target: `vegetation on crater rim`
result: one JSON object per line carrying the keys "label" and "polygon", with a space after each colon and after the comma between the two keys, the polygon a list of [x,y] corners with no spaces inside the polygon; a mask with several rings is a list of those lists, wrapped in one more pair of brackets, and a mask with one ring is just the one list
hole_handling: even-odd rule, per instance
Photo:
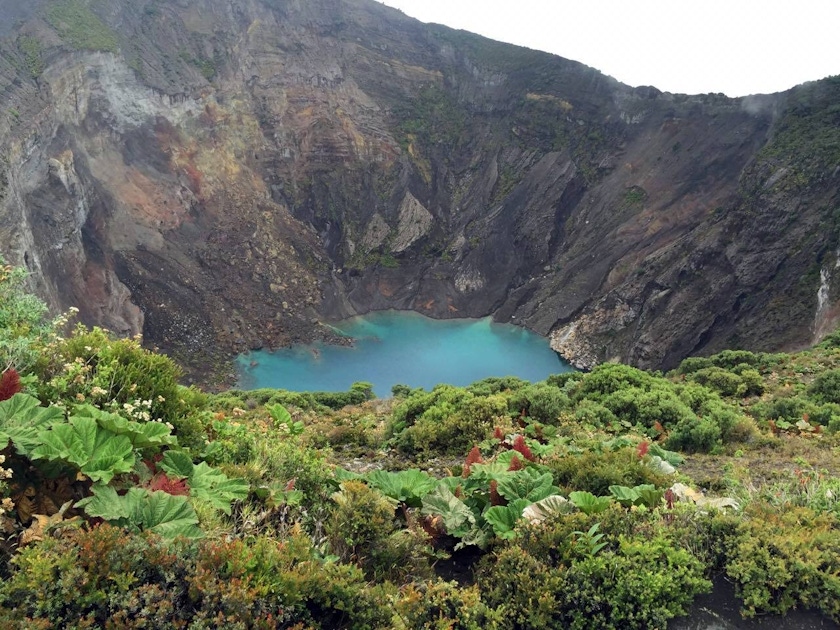
{"label": "vegetation on crater rim", "polygon": [[43,305],[23,291],[22,272],[3,265],[0,277],[0,529],[0,620],[6,628],[92,627],[231,628],[319,627],[400,628],[662,628],[722,573],[735,583],[746,617],[810,606],[838,622],[840,490],[837,432],[840,427],[840,333],[799,354],[757,354],[738,350],[687,360],[666,376],[613,364],[532,384],[513,377],[491,378],[463,388],[441,385],[428,392],[397,385],[390,400],[375,399],[364,382],[343,393],[297,393],[278,390],[230,391],[213,395],[178,385],[179,370],[170,359],[142,348],[136,339],[115,339],[101,329],[69,328],[65,317],[47,323]]}

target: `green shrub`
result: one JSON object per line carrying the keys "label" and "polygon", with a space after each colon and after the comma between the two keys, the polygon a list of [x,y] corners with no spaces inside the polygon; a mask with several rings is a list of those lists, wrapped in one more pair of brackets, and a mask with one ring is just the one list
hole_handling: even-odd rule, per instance
{"label": "green shrub", "polygon": [[649,391],[656,383],[656,378],[648,373],[627,365],[610,363],[597,366],[592,372],[584,376],[574,391],[574,399],[578,401],[586,398],[602,403],[606,398],[615,393],[630,390],[642,392]]}
{"label": "green shrub", "polygon": [[505,392],[514,392],[529,386],[528,382],[517,377],[508,376],[506,377],[492,377],[481,380],[469,385],[466,389],[473,394],[479,396],[485,396]]}
{"label": "green shrub", "polygon": [[[409,396],[394,408],[392,418],[393,432],[397,433],[403,429],[414,424],[418,418],[434,407],[441,408],[443,413],[454,413],[462,401],[473,397],[473,394],[464,389],[448,385],[438,385],[430,392],[421,389],[413,390]],[[436,415],[441,416],[441,411],[437,411]]]}
{"label": "green shrub", "polygon": [[668,477],[657,472],[641,460],[633,448],[627,448],[618,451],[602,453],[591,451],[578,455],[571,455],[551,459],[546,463],[552,472],[554,484],[569,491],[587,491],[598,496],[610,495],[609,487],[613,485],[632,487],[645,484],[652,484],[658,487],[666,487],[669,482]]}
{"label": "green shrub", "polygon": [[688,357],[681,362],[676,371],[677,374],[687,375],[713,366],[714,365],[711,359],[704,357]]}
{"label": "green shrub", "polygon": [[574,416],[576,421],[582,424],[586,424],[601,428],[609,427],[618,423],[618,418],[614,413],[604,406],[599,403],[588,400],[582,400],[575,408]]}
{"label": "green shrub", "polygon": [[665,444],[667,449],[691,452],[709,452],[721,443],[722,439],[721,427],[710,418],[687,417],[679,422],[669,434]]}
{"label": "green shrub", "polygon": [[755,366],[759,364],[760,360],[760,356],[752,352],[743,350],[725,350],[709,358],[715,366],[729,370],[741,364],[746,364],[750,366]]}
{"label": "green shrub", "polygon": [[412,390],[408,385],[400,384],[394,384],[391,389],[392,396],[396,398],[405,398],[411,394]]}
{"label": "green shrub", "polygon": [[684,613],[695,596],[709,589],[710,585],[703,577],[703,565],[688,552],[662,536],[631,538],[607,534],[607,546],[601,548],[575,544],[591,530],[592,519],[576,513],[537,525],[522,527],[522,537],[481,562],[478,581],[485,603],[501,615],[502,626],[509,628],[606,629],[665,628],[669,619]]}
{"label": "green shrub", "polygon": [[39,78],[45,67],[45,63],[43,59],[43,46],[38,38],[27,36],[21,36],[18,40],[18,46],[24,56],[24,62],[27,70],[32,78]]}
{"label": "green shrub", "polygon": [[570,371],[557,374],[555,374],[548,377],[545,382],[549,385],[566,390],[573,387],[585,377],[585,373],[574,371]]}
{"label": "green shrub", "polygon": [[700,562],[685,550],[678,548],[660,535],[648,540],[620,540],[618,551],[609,550],[572,564],[566,574],[566,588],[563,592],[565,628],[584,630],[590,628],[617,629],[666,629],[668,620],[685,613],[696,595],[709,591],[711,585],[703,576],[703,568]]}
{"label": "green shrub", "polygon": [[840,560],[840,537],[837,532],[840,524],[832,514],[819,515],[807,508],[793,508],[780,513],[766,506],[754,504],[741,526],[741,532],[726,568],[728,575],[736,581],[738,594],[743,600],[743,614],[748,617],[768,613],[783,614],[794,608],[805,607],[818,609],[835,621],[840,621]]}
{"label": "green shrub", "polygon": [[714,366],[696,370],[689,375],[687,379],[705,386],[724,396],[734,396],[738,394],[743,382],[739,376],[719,367]]}
{"label": "green shrub", "polygon": [[753,415],[760,420],[783,420],[794,424],[807,415],[810,419],[811,414],[817,414],[819,407],[803,395],[781,395],[768,400],[763,400],[751,406],[750,410]]}
{"label": "green shrub", "polygon": [[808,394],[817,401],[823,403],[840,403],[840,369],[827,370],[817,375],[808,390]]}
{"label": "green shrub", "polygon": [[288,407],[296,407],[302,410],[309,410],[323,412],[330,410],[339,410],[350,405],[358,405],[373,398],[372,385],[366,382],[358,382],[352,384],[350,389],[346,392],[293,392],[281,389],[265,388],[253,390],[237,390],[233,389],[211,397],[210,404],[214,409],[223,409],[229,411],[235,408],[245,408],[252,409],[258,406],[278,404]]}
{"label": "green shrub", "polygon": [[721,434],[721,439],[725,442],[732,440],[732,432],[736,425],[742,420],[743,416],[738,409],[718,398],[715,397],[708,400],[702,404],[697,412],[698,417],[710,420],[719,427]]}
{"label": "green shrub", "polygon": [[464,395],[442,397],[426,408],[413,424],[401,432],[396,438],[396,445],[405,452],[412,453],[422,452],[427,453],[434,452],[463,455],[475,444],[489,437],[496,425],[507,420],[508,401],[501,393],[484,397],[475,397],[464,390],[460,390]]}
{"label": "green shrub", "polygon": [[823,349],[829,349],[840,348],[840,329],[838,329],[826,336],[817,347]]}
{"label": "green shrub", "polygon": [[482,562],[477,581],[481,591],[482,598],[487,606],[499,612],[502,617],[501,628],[517,629],[564,628],[562,613],[562,592],[568,587],[562,571],[551,566],[538,556],[533,556],[517,546],[506,546]]}
{"label": "green shrub", "polygon": [[139,339],[115,339],[107,332],[98,328],[89,329],[79,325],[68,338],[57,340],[43,351],[35,367],[36,374],[40,377],[39,396],[44,402],[63,402],[67,404],[86,402],[122,415],[130,420],[147,421],[153,419],[173,423],[184,410],[178,379],[181,375],[181,369],[167,356],[142,349]]}
{"label": "green shrub", "polygon": [[0,584],[0,623],[4,627],[35,627],[33,621],[50,623],[41,627],[200,628],[265,628],[290,627],[296,624],[318,628],[357,627],[388,628],[393,614],[381,589],[367,585],[361,572],[354,567],[317,561],[310,540],[299,533],[282,542],[264,538],[224,541],[215,540],[166,542],[147,534],[133,535],[106,525],[89,530],[68,530],[61,539],[50,538],[22,550],[12,561],[12,574]]}
{"label": "green shrub", "polygon": [[735,368],[742,381],[742,386],[743,390],[739,394],[743,396],[761,396],[765,391],[765,383],[759,371],[749,367],[744,367],[743,363],[742,365]]}
{"label": "green shrub", "polygon": [[510,411],[517,414],[523,412],[533,420],[549,425],[557,425],[560,414],[571,406],[570,398],[560,389],[554,386],[539,383],[521,388],[511,396],[509,404]]}
{"label": "green shrub", "polygon": [[742,363],[729,370],[715,366],[711,366],[695,370],[686,376],[688,381],[703,385],[723,396],[736,397],[757,396],[762,394],[765,389],[764,381],[759,372],[746,363]]}
{"label": "green shrub", "polygon": [[27,293],[24,286],[26,275],[24,270],[6,265],[4,259],[0,256],[0,371],[12,365],[19,373],[27,373],[36,361],[39,355],[38,346],[47,344],[56,327],[46,322],[44,318],[47,311],[46,305],[36,297]]}
{"label": "green shrub", "polygon": [[205,411],[192,417],[202,423],[211,442],[203,449],[203,457],[210,465],[219,466],[234,464],[244,464],[251,461],[257,442],[254,434],[245,424],[226,418],[222,412],[215,414]]}
{"label": "green shrub", "polygon": [[492,617],[492,613],[481,600],[477,586],[459,587],[456,582],[438,581],[406,586],[402,591],[396,607],[402,621],[406,628],[421,630],[484,630],[495,626],[495,621]]}
{"label": "green shrub", "polygon": [[183,387],[179,386],[177,391],[181,409],[180,413],[174,416],[170,421],[173,426],[173,432],[176,436],[180,446],[187,448],[197,453],[203,450],[208,438],[206,427],[209,423],[209,414],[207,410],[209,397],[203,392],[195,387]]}
{"label": "green shrub", "polygon": [[357,564],[372,579],[388,579],[399,583],[410,578],[431,577],[431,567],[426,559],[432,554],[425,544],[425,536],[421,530],[400,529],[395,519],[396,501],[388,498],[360,481],[346,481],[341,486],[341,490],[332,496],[335,505],[326,523],[325,531],[333,551],[344,562]]}
{"label": "green shrub", "polygon": [[308,448],[294,439],[272,440],[265,438],[255,441],[248,463],[261,474],[262,479],[284,485],[293,481],[294,489],[303,493],[302,505],[314,514],[325,508],[326,504],[333,489],[334,475],[326,460],[327,450]]}
{"label": "green shrub", "polygon": [[682,401],[689,406],[696,415],[709,400],[720,400],[719,396],[709,388],[690,381],[686,381],[688,382],[676,384],[674,390]]}
{"label": "green shrub", "polygon": [[660,510],[627,510],[614,507],[597,516],[604,532],[608,532],[613,536],[622,536],[629,539],[647,539],[659,536],[666,536],[676,547],[689,551],[705,568],[707,574],[724,570],[732,546],[740,535],[741,516],[737,513],[712,510],[698,510],[694,505],[677,502],[673,508],[666,511]]}
{"label": "green shrub", "polygon": [[692,411],[675,393],[673,389],[662,386],[649,391],[636,387],[629,387],[621,389],[606,396],[601,400],[602,404],[617,416],[619,420],[625,421],[643,428],[653,428],[657,422],[666,429],[678,425],[681,421],[692,420],[696,417]]}

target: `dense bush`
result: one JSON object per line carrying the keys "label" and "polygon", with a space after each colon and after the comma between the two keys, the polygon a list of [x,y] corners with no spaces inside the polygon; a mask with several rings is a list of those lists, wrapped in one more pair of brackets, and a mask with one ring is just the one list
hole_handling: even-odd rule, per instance
{"label": "dense bush", "polygon": [[759,420],[776,421],[782,421],[793,424],[806,420],[811,423],[826,426],[830,425],[833,419],[840,419],[840,405],[833,403],[819,404],[802,395],[781,395],[765,400],[759,401],[750,408],[751,413]]}
{"label": "dense bush", "polygon": [[331,409],[338,410],[350,405],[358,405],[374,397],[371,384],[367,382],[357,382],[352,384],[350,389],[346,392],[295,392],[279,389],[266,388],[245,391],[232,389],[212,397],[210,404],[214,409],[230,411],[236,408],[251,409],[261,405],[270,405],[277,404],[296,407],[302,410],[327,411]]}
{"label": "dense bush", "polygon": [[724,396],[736,396],[743,384],[742,379],[737,375],[719,367],[714,366],[697,370],[691,373],[688,378],[692,381],[706,386]]}
{"label": "dense bush", "polygon": [[661,535],[650,538],[607,537],[607,546],[594,551],[587,541],[592,521],[577,514],[523,528],[522,538],[506,546],[484,561],[477,578],[486,604],[501,614],[501,628],[635,629],[665,628],[669,619],[684,613],[696,595],[709,589],[710,585],[703,577],[703,565],[688,552]]}
{"label": "dense bush", "polygon": [[760,373],[748,364],[742,363],[730,369],[726,369],[712,365],[692,370],[686,373],[686,380],[703,385],[724,397],[744,397],[761,395],[764,391],[764,383]]}
{"label": "dense bush", "polygon": [[537,422],[556,426],[560,414],[571,406],[570,398],[560,389],[554,386],[541,383],[520,388],[511,396],[509,404],[510,411],[516,414],[522,413]]}
{"label": "dense bush", "polygon": [[564,592],[566,628],[583,630],[588,628],[643,629],[666,628],[668,620],[685,613],[696,595],[710,590],[710,584],[703,576],[703,568],[699,561],[684,550],[674,546],[662,536],[651,539],[619,540],[618,550],[610,550],[574,563],[565,575],[567,587]]}
{"label": "dense bush", "polygon": [[584,376],[573,390],[573,396],[576,401],[587,399],[601,402],[612,394],[630,389],[641,392],[648,391],[656,385],[656,379],[653,375],[627,365],[610,363],[597,366],[592,372]]}
{"label": "dense bush", "polygon": [[743,364],[750,366],[755,366],[760,363],[761,357],[752,352],[743,350],[725,350],[709,358],[716,367],[732,370],[731,369]]}
{"label": "dense bush", "polygon": [[341,485],[341,490],[333,495],[335,505],[326,523],[326,531],[332,550],[342,561],[358,565],[370,579],[379,580],[388,579],[399,583],[408,578],[417,579],[431,576],[431,568],[427,559],[431,554],[431,550],[425,543],[426,534],[421,530],[401,528],[395,520],[396,502],[359,481],[347,481]]}
{"label": "dense bush", "polygon": [[505,392],[514,392],[531,385],[527,382],[517,377],[506,376],[508,377],[492,377],[481,380],[469,385],[466,389],[475,395],[480,396],[485,396]]}
{"label": "dense bush", "polygon": [[519,547],[511,546],[504,548],[493,554],[492,559],[484,563],[478,577],[482,597],[488,606],[501,611],[502,617],[499,627],[513,629],[566,628],[563,613],[562,593],[568,587],[561,569],[551,566],[538,556],[533,556]]}
{"label": "dense bush", "polygon": [[618,418],[610,409],[599,403],[588,400],[582,400],[575,408],[574,417],[577,422],[590,425],[601,428],[615,426],[618,422]]}
{"label": "dense bush", "polygon": [[824,371],[816,376],[808,390],[808,394],[813,398],[819,402],[840,404],[840,369],[833,369]]}
{"label": "dense bush", "polygon": [[722,434],[720,426],[710,418],[687,417],[679,421],[670,433],[666,442],[666,448],[673,450],[680,450],[690,452],[710,452],[721,443]]}
{"label": "dense bush", "polygon": [[609,486],[614,485],[633,487],[643,484],[652,484],[658,487],[665,487],[670,481],[668,477],[658,472],[644,462],[632,447],[616,451],[599,452],[589,451],[581,454],[549,459],[546,463],[552,473],[554,483],[568,491],[580,490],[590,492],[598,496],[609,495]]}
{"label": "dense bush", "polygon": [[643,428],[653,428],[657,423],[666,429],[673,427],[686,420],[693,420],[697,417],[688,406],[680,400],[672,388],[661,387],[650,390],[646,390],[636,387],[628,387],[614,392],[604,397],[600,402],[621,420],[625,421]]}
{"label": "dense bush", "polygon": [[676,371],[677,374],[686,375],[691,374],[700,370],[709,368],[715,365],[712,360],[706,357],[688,357],[681,362]]}
{"label": "dense bush", "polygon": [[61,539],[49,538],[38,545],[25,548],[14,558],[11,576],[0,584],[0,624],[5,628],[32,628],[37,621],[50,623],[43,627],[200,628],[265,628],[290,627],[297,623],[316,628],[390,627],[391,612],[378,588],[369,586],[360,571],[352,566],[317,561],[309,539],[298,534],[281,543],[263,537],[249,541],[208,541],[167,543],[149,535],[132,535],[104,524],[91,530],[70,531]]}
{"label": "dense bush", "polygon": [[79,325],[68,338],[57,340],[43,350],[35,366],[35,372],[39,379],[39,397],[45,402],[70,401],[87,402],[118,413],[131,420],[144,420],[155,419],[171,423],[178,420],[184,410],[178,378],[182,375],[180,368],[168,357],[142,348],[139,339],[116,339],[99,327],[91,330]]}
{"label": "dense bush", "polygon": [[396,433],[412,425],[429,410],[436,408],[435,415],[441,417],[448,413],[456,411],[461,402],[474,397],[468,390],[447,385],[438,385],[429,392],[422,389],[415,390],[395,407],[392,414],[392,431]]}
{"label": "dense bush", "polygon": [[429,630],[486,630],[499,627],[494,613],[483,604],[477,586],[461,587],[456,583],[439,580],[417,585],[413,584],[405,587],[397,604],[397,610],[406,629]]}
{"label": "dense bush", "polygon": [[263,439],[255,442],[249,462],[252,468],[259,472],[261,479],[284,485],[292,483],[294,489],[302,493],[301,505],[314,512],[323,509],[327,503],[334,479],[331,467],[327,464],[326,451],[309,448],[294,440],[288,439],[271,440]]}
{"label": "dense bush", "polygon": [[0,372],[12,366],[19,372],[26,373],[35,362],[39,355],[38,347],[48,343],[57,326],[44,320],[48,308],[42,301],[26,292],[24,286],[26,275],[24,270],[6,265],[5,261],[0,255]]}
{"label": "dense bush", "polygon": [[728,575],[737,581],[739,595],[743,598],[743,613],[748,617],[768,613],[784,613],[799,606],[819,609],[833,620],[840,621],[840,524],[834,515],[825,513],[820,515],[807,508],[793,508],[781,511],[758,504],[750,509],[740,528],[739,535],[726,568]]}
{"label": "dense bush", "polygon": [[430,394],[410,397],[394,410],[394,418],[414,418],[414,422],[396,436],[395,443],[403,451],[409,453],[425,453],[436,451],[443,453],[463,455],[475,444],[489,437],[497,424],[506,424],[508,403],[504,395],[474,396],[465,391],[438,387]]}

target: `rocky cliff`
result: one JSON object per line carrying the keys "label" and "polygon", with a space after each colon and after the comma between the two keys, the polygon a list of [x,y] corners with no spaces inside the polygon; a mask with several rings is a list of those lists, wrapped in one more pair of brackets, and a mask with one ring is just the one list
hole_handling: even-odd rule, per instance
{"label": "rocky cliff", "polygon": [[199,370],[238,350],[330,335],[319,322],[375,309],[408,308],[437,317],[493,315],[549,335],[555,348],[582,366],[617,357],[643,367],[671,367],[684,356],[732,346],[774,350],[801,345],[831,329],[837,315],[840,190],[840,80],[832,79],[773,95],[736,99],[666,94],[652,88],[631,89],[579,63],[416,21],[371,0],[0,0],[0,250],[10,261],[30,268],[34,286],[56,310],[77,304],[85,321],[143,337]]}

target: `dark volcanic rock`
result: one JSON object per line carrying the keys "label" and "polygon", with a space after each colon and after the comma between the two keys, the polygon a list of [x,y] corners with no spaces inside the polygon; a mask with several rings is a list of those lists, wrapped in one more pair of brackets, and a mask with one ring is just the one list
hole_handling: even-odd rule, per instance
{"label": "dark volcanic rock", "polygon": [[686,96],[629,88],[579,63],[417,21],[370,0],[196,0],[93,3],[71,23],[54,12],[72,0],[44,4],[2,0],[0,15],[0,251],[32,271],[33,286],[57,309],[78,304],[84,320],[128,334],[143,332],[147,342],[174,353],[198,370],[215,364],[229,352],[328,335],[318,321],[376,309],[409,308],[438,317],[494,315],[552,336],[555,347],[583,366],[615,357],[645,367],[671,367],[689,353],[736,347],[771,350],[802,345],[832,329],[835,317],[840,182],[840,80],[830,79],[771,96],[729,99],[720,95]]}

